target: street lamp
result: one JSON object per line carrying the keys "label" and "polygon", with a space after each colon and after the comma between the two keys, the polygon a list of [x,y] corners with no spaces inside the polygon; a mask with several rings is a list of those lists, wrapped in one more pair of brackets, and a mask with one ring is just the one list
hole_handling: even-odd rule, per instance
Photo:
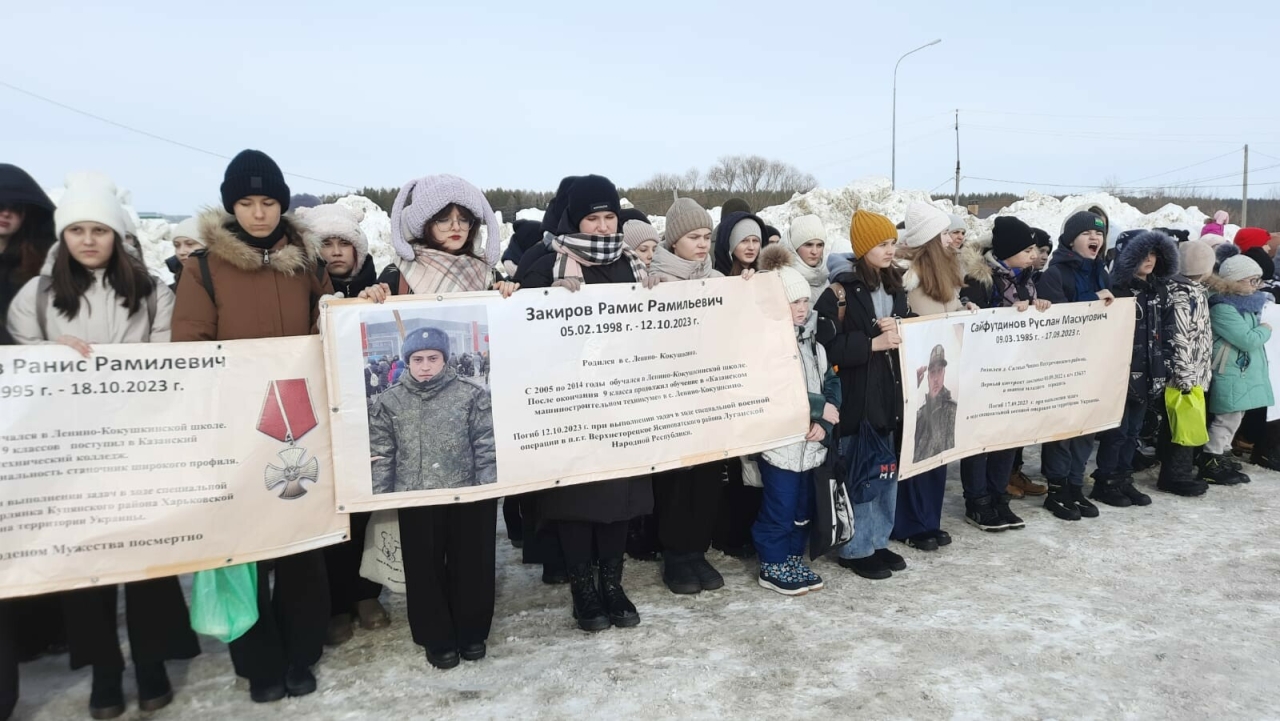
{"label": "street lamp", "polygon": [[928,43],[906,53],[900,57],[895,65],[893,85],[893,119],[892,144],[891,189],[896,189],[896,81],[898,68],[902,61],[908,56],[926,48],[940,43],[942,39],[936,39]]}

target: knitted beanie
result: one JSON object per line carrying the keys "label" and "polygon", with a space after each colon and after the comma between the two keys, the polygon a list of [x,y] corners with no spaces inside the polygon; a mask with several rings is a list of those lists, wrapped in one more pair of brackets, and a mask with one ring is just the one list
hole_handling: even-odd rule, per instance
{"label": "knitted beanie", "polygon": [[1088,211],[1078,211],[1065,221],[1062,234],[1059,240],[1060,245],[1069,248],[1079,236],[1088,231],[1096,230],[1104,234],[1103,244],[1105,248],[1107,224],[1102,217]]}
{"label": "knitted beanie", "polygon": [[244,150],[237,155],[226,168],[221,189],[221,196],[224,209],[229,213],[234,213],[234,207],[237,201],[248,196],[261,195],[274,199],[280,204],[282,213],[289,209],[290,199],[290,190],[279,167],[274,160],[261,151],[255,150]]}
{"label": "knitted beanie", "polygon": [[744,218],[737,223],[731,228],[729,236],[729,246],[728,251],[731,257],[737,245],[747,238],[753,236],[759,239],[763,242],[765,240],[761,226],[755,221],[749,218]]}
{"label": "knitted beanie", "polygon": [[1045,230],[1038,228],[1031,228],[1032,233],[1037,247],[1052,250],[1052,240],[1050,234]]}
{"label": "knitted beanie", "polygon": [[578,178],[570,188],[567,209],[567,216],[572,232],[576,233],[582,220],[593,213],[610,212],[617,214],[621,212],[620,199],[615,185],[606,177],[595,175],[586,175]]}
{"label": "knitted beanie", "polygon": [[701,229],[711,230],[714,226],[710,214],[695,201],[689,198],[678,198],[667,211],[663,238],[664,246],[671,250],[679,239],[690,232]]}
{"label": "knitted beanie", "polygon": [[782,281],[788,303],[793,303],[802,299],[807,300],[811,297],[811,288],[801,273],[788,265],[777,271]]}
{"label": "knitted beanie", "polygon": [[369,252],[369,245],[367,237],[359,224],[363,219],[365,211],[337,204],[326,204],[310,208],[297,208],[294,214],[304,219],[316,238],[322,241],[328,238],[338,238],[348,241],[354,246],[356,253],[354,272],[360,271]]}
{"label": "knitted beanie", "polygon": [[1253,259],[1243,255],[1236,255],[1222,262],[1218,272],[1221,278],[1229,282],[1234,282],[1262,276],[1262,269]]}
{"label": "knitted beanie", "polygon": [[1199,240],[1207,244],[1212,247],[1215,247],[1223,244],[1227,242],[1224,236],[1211,233],[1200,236]]}
{"label": "knitted beanie", "polygon": [[199,236],[199,220],[198,216],[193,216],[184,220],[173,226],[171,234],[171,238],[175,241],[180,238],[187,238],[196,242],[203,247],[207,242]]}
{"label": "knitted beanie", "polygon": [[792,264],[798,261],[793,251],[781,244],[773,244],[764,249],[759,259],[759,267],[761,271],[777,273],[783,284],[784,291],[788,303],[793,303],[802,299],[811,300],[811,287],[805,278]]}
{"label": "knitted beanie", "polygon": [[898,238],[898,232],[892,221],[885,216],[859,209],[853,215],[850,230],[850,240],[855,257],[860,258],[873,248],[886,240]]}
{"label": "knitted beanie", "polygon": [[660,241],[657,231],[650,224],[636,220],[629,220],[624,225],[622,230],[623,242],[633,250],[638,249],[640,245],[647,241],[653,240],[656,243]]}
{"label": "knitted beanie", "polygon": [[951,221],[948,215],[929,203],[921,201],[914,201],[908,205],[905,221],[905,232],[901,237],[901,241],[909,248],[919,248],[938,237],[950,227]]}
{"label": "knitted beanie", "polygon": [[1215,223],[1225,226],[1229,221],[1229,213],[1224,210],[1214,212],[1213,219]]}
{"label": "knitted beanie", "polygon": [[60,240],[65,229],[73,223],[91,221],[110,227],[122,241],[127,234],[126,212],[121,204],[115,184],[103,174],[89,172],[78,172],[68,176],[65,189],[54,212],[55,230],[56,237]]}
{"label": "knitted beanie", "polygon": [[721,218],[725,218],[732,213],[737,212],[752,213],[751,209],[745,200],[738,198],[731,198],[722,205],[721,212]]}
{"label": "knitted beanie", "polygon": [[949,214],[950,224],[948,228],[948,232],[963,231],[967,231],[967,227],[963,218],[956,214]]}
{"label": "knitted beanie", "polygon": [[434,327],[423,327],[411,331],[403,341],[400,354],[406,364],[414,354],[425,350],[436,350],[442,353],[447,363],[449,355],[449,340],[444,331]]}
{"label": "knitted beanie", "polygon": [[1247,227],[1239,230],[1234,237],[1234,243],[1243,251],[1247,251],[1253,248],[1266,246],[1270,240],[1270,234],[1266,229],[1255,227]]}
{"label": "knitted beanie", "polygon": [[391,215],[392,245],[400,259],[413,260],[416,254],[410,243],[423,238],[425,225],[434,216],[452,203],[464,207],[485,223],[486,235],[483,255],[477,247],[476,255],[486,260],[489,266],[495,266],[500,258],[501,228],[488,201],[479,189],[464,179],[451,175],[433,175],[409,181],[401,189],[394,202]]}
{"label": "knitted beanie", "polygon": [[1212,272],[1216,258],[1212,247],[1201,241],[1190,241],[1182,244],[1179,249],[1182,268],[1184,275],[1191,277],[1198,277],[1206,275]]}
{"label": "knitted beanie", "polygon": [[641,210],[634,207],[623,208],[618,214],[618,226],[620,230],[628,221],[636,220],[652,225],[648,215]]}
{"label": "knitted beanie", "polygon": [[775,227],[769,225],[765,225],[762,227],[763,233],[761,238],[764,243],[772,242],[769,240],[775,237],[781,239],[781,232]]}
{"label": "knitted beanie", "polygon": [[815,240],[822,240],[825,244],[827,235],[825,225],[817,215],[801,215],[792,220],[788,235],[788,241],[793,250],[797,250],[806,243]]}
{"label": "knitted beanie", "polygon": [[1213,247],[1215,254],[1216,264],[1220,265],[1224,261],[1241,253],[1240,249],[1236,246],[1230,243],[1224,243]]}
{"label": "knitted beanie", "polygon": [[1018,218],[1011,216],[1002,216],[995,219],[992,232],[992,253],[995,258],[1002,261],[1010,258],[1037,244],[1031,228]]}

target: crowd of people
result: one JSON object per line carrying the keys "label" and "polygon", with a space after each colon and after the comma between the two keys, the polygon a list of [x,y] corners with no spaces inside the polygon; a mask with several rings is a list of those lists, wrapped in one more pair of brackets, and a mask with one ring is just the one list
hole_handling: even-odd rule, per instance
{"label": "crowd of people", "polygon": [[[1110,223],[1100,208],[1084,208],[1067,218],[1057,239],[1012,217],[997,217],[990,238],[967,239],[964,221],[924,202],[911,203],[902,222],[859,208],[850,219],[850,253],[829,253],[825,225],[814,215],[793,218],[785,238],[738,199],[725,203],[719,223],[692,199],[679,198],[667,209],[661,234],[637,208],[622,208],[615,184],[598,174],[563,178],[541,222],[521,220],[501,257],[499,222],[481,190],[461,178],[437,174],[405,183],[391,212],[394,261],[378,271],[356,214],[335,204],[288,213],[291,194],[279,166],[264,153],[246,149],[226,167],[220,205],[179,224],[173,233],[172,288],[152,277],[129,237],[128,217],[109,178],[87,173],[74,176],[56,207],[26,172],[0,164],[0,336],[3,344],[63,344],[88,357],[95,344],[251,339],[315,333],[321,298],[337,295],[381,302],[394,295],[492,291],[507,297],[521,289],[621,283],[642,285],[774,273],[784,288],[811,410],[803,440],[759,454],[647,475],[558,488],[502,499],[508,538],[548,584],[565,584],[576,627],[589,632],[640,625],[641,615],[623,588],[624,559],[660,560],[662,582],[676,595],[716,591],[726,583],[708,553],[759,557],[758,586],[793,597],[823,589],[824,581],[804,559],[815,504],[812,475],[830,453],[855,461],[863,426],[900,450],[904,414],[898,319],[988,308],[1038,313],[1054,304],[1134,298],[1138,306],[1124,419],[1116,429],[1042,445],[1042,484],[1026,474],[1021,448],[976,454],[959,462],[966,522],[989,533],[1022,528],[1010,500],[1038,496],[1053,516],[1068,521],[1099,517],[1098,503],[1121,509],[1153,503],[1134,481],[1135,472],[1159,463],[1158,490],[1187,497],[1249,480],[1232,450],[1252,445],[1252,462],[1280,470],[1280,430],[1264,416],[1273,401],[1264,346],[1273,331],[1259,315],[1280,293],[1272,286],[1277,235],[1245,227],[1228,243],[1223,213],[1194,240],[1176,230],[1127,230],[1109,249]],[[316,691],[313,669],[325,649],[390,623],[378,585],[359,576],[367,514],[354,513],[350,542],[259,563],[259,621],[229,646],[233,669],[260,704]],[[408,626],[430,665],[441,670],[484,658],[494,612],[497,500],[399,509]],[[18,661],[69,649],[71,668],[92,667],[90,714],[104,720],[126,711],[119,633],[117,586],[0,601],[0,719],[9,717],[17,697]],[[952,543],[943,518],[946,467],[893,483],[862,483],[853,493],[854,536],[834,552],[838,565],[867,580],[885,580],[908,566],[890,540],[927,553]],[[179,580],[171,577],[124,584],[125,617],[140,709],[155,712],[174,698],[164,663],[200,653]],[[488,357],[456,354],[426,328],[397,355],[371,357],[365,373],[372,417],[400,404],[451,393],[475,397]],[[1207,396],[1208,414],[1196,429],[1165,411],[1185,396]],[[930,404],[951,403],[942,382],[945,354],[930,357]],[[418,466],[432,463],[431,423],[423,418]],[[1085,493],[1085,468],[1096,452],[1092,489]],[[386,457],[389,483],[402,465]],[[1202,448],[1187,439],[1208,435]]]}

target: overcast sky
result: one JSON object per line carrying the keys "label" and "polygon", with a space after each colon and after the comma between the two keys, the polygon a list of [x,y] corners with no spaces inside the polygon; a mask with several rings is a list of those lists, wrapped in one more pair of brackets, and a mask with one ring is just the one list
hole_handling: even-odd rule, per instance
{"label": "overcast sky", "polygon": [[[1267,0],[1218,3],[1116,1],[1092,7],[1060,3],[958,2],[643,2],[447,2],[293,0],[213,3],[41,1],[6,6],[2,81],[105,118],[227,157],[248,146],[266,151],[288,172],[291,189],[318,194],[367,185],[397,187],[412,177],[441,172],[458,174],[481,186],[553,190],[562,175],[596,172],[628,186],[659,172],[704,168],[726,153],[755,153],[792,162],[830,187],[889,170],[893,65],[901,54],[938,37],[943,41],[904,60],[898,76],[898,186],[949,192],[956,158],[951,112],[960,107],[963,174],[1019,183],[966,179],[961,189],[1025,191],[1027,183],[1096,186],[1108,179],[1145,186],[1200,179],[1199,188],[1229,195],[1240,179],[1240,145],[1251,144],[1251,197],[1267,197],[1280,182],[1280,153],[1280,97],[1275,91],[1280,4]],[[0,86],[0,159],[27,168],[45,187],[58,187],[69,170],[99,169],[132,191],[137,209],[184,214],[216,199],[226,160],[138,135]]]}

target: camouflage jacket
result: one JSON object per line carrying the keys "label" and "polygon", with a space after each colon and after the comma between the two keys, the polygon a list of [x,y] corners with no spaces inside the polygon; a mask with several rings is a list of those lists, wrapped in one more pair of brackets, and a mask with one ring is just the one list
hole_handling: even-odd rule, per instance
{"label": "camouflage jacket", "polygon": [[955,427],[957,411],[957,404],[952,399],[949,390],[943,388],[934,399],[927,398],[924,404],[918,411],[915,432],[914,462],[920,462],[955,447]]}

